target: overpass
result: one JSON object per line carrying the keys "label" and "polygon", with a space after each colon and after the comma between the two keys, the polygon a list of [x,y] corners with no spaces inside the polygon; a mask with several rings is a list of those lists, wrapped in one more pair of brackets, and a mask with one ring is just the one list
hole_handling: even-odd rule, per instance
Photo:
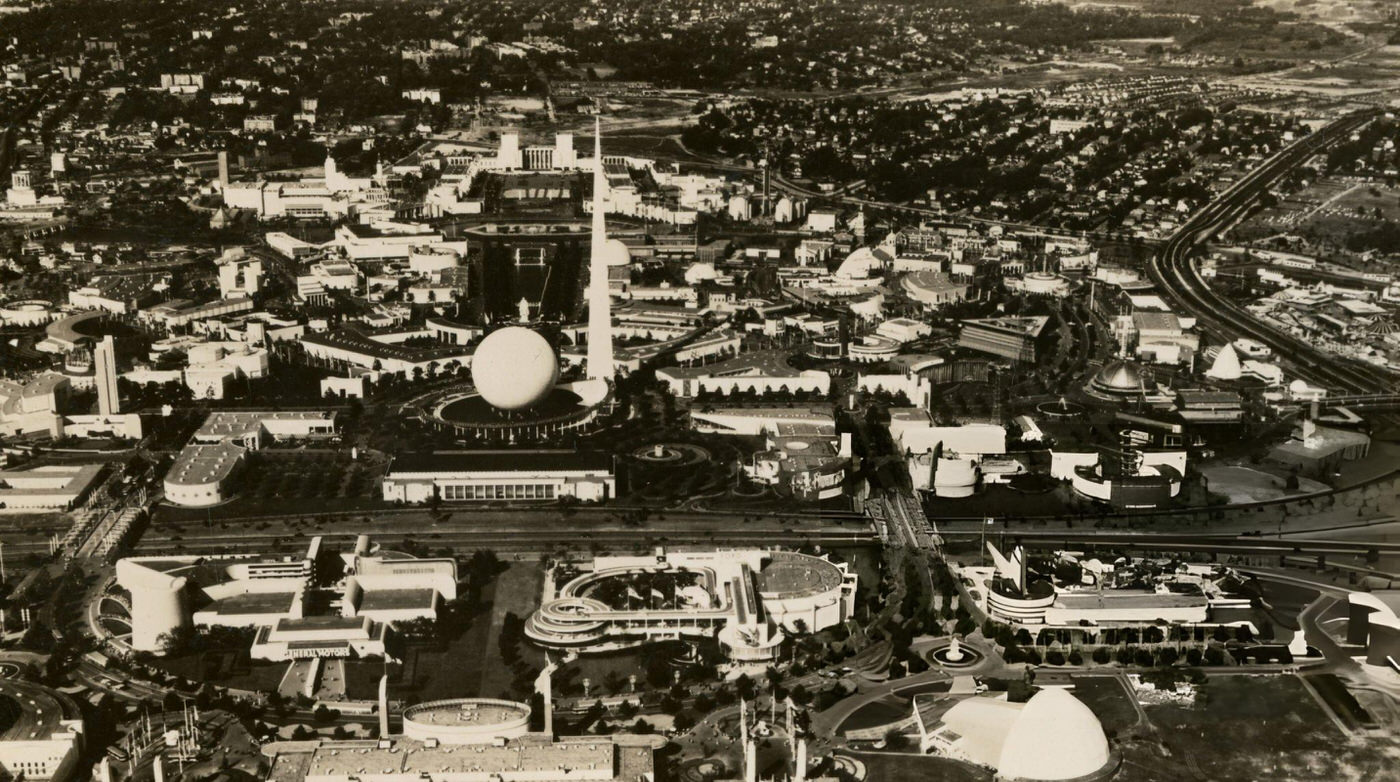
{"label": "overpass", "polygon": [[1383,368],[1358,362],[1320,350],[1305,340],[1257,320],[1247,311],[1213,291],[1204,281],[1192,259],[1197,249],[1244,217],[1270,185],[1307,160],[1370,122],[1379,113],[1373,109],[1347,115],[1279,151],[1240,179],[1195,213],[1170,237],[1148,267],[1153,280],[1179,310],[1192,314],[1206,329],[1223,339],[1248,337],[1269,346],[1276,355],[1289,357],[1299,376],[1316,385],[1346,394],[1365,395],[1393,392],[1398,376]]}

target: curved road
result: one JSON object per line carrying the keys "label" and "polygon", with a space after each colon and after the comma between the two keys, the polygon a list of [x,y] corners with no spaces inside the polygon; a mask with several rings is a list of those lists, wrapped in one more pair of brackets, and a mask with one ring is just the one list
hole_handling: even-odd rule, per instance
{"label": "curved road", "polygon": [[1304,340],[1270,326],[1210,289],[1192,261],[1196,249],[1246,215],[1269,186],[1293,169],[1374,119],[1378,111],[1361,111],[1339,119],[1287,147],[1238,180],[1206,206],[1195,212],[1167,242],[1149,265],[1152,278],[1179,309],[1195,316],[1198,321],[1222,338],[1248,337],[1271,347],[1276,355],[1288,357],[1302,377],[1316,384],[1351,393],[1374,393],[1394,390],[1398,378],[1385,369],[1346,359],[1318,349]]}

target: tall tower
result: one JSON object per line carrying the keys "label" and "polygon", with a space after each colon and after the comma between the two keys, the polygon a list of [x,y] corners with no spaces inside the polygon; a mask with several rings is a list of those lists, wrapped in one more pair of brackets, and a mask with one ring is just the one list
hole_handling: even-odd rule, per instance
{"label": "tall tower", "polygon": [[588,379],[611,381],[614,376],[614,361],[610,313],[611,299],[608,286],[607,241],[605,218],[605,205],[603,194],[607,184],[603,168],[600,121],[595,120],[595,139],[590,271],[588,302],[589,314],[588,327],[587,364]]}
{"label": "tall tower", "polygon": [[94,351],[95,384],[97,389],[100,415],[111,416],[120,412],[120,403],[117,386],[116,361],[114,339],[112,335],[106,335]]}

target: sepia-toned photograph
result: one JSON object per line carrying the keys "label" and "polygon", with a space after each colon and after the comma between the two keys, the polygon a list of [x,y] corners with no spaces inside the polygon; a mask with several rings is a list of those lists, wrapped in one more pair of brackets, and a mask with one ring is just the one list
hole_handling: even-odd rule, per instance
{"label": "sepia-toned photograph", "polygon": [[0,1],[0,782],[1400,782],[1400,0],[23,0]]}

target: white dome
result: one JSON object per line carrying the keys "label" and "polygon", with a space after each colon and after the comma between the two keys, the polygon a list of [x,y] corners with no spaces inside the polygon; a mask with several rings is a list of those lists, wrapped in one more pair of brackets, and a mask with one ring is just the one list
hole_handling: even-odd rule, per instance
{"label": "white dome", "polygon": [[558,366],[554,351],[544,337],[529,329],[517,326],[512,326],[492,332],[480,344],[472,356],[471,371],[475,387],[484,400],[496,408],[504,410],[517,410],[529,407],[541,401],[552,389],[557,379]]}
{"label": "white dome", "polygon": [[1206,373],[1207,377],[1220,380],[1232,381],[1241,379],[1242,369],[1238,355],[1233,345],[1227,343],[1219,351],[1211,367]]}
{"label": "white dome", "polygon": [[1086,776],[1104,767],[1110,758],[1108,742],[1098,719],[1087,706],[1065,690],[1057,688],[1045,688],[1032,697],[1012,724],[1001,750],[997,770],[999,776],[1007,779],[1062,780]]}
{"label": "white dome", "polygon": [[704,281],[713,280],[718,276],[717,270],[712,263],[702,262],[697,262],[689,267],[685,273],[685,279],[687,283],[693,285]]}
{"label": "white dome", "polygon": [[610,267],[615,266],[628,266],[631,262],[630,251],[622,241],[615,239],[607,239],[602,248],[602,253],[605,264]]}

